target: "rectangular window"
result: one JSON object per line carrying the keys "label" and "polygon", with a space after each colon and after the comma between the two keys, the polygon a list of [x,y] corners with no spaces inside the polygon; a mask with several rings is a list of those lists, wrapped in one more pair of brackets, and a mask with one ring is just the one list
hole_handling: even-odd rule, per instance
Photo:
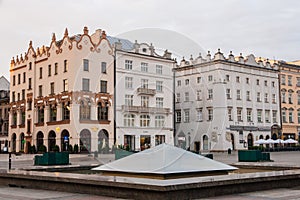
{"label": "rectangular window", "polygon": [[52,94],[53,96],[54,92],[54,82],[51,82],[50,85],[50,94]]}
{"label": "rectangular window", "polygon": [[23,83],[27,82],[26,81],[26,72],[23,72]]}
{"label": "rectangular window", "polygon": [[181,111],[176,111],[176,123],[181,123],[181,117],[182,119],[181,112]]}
{"label": "rectangular window", "polygon": [[246,91],[246,99],[247,101],[251,101],[250,95],[250,91]]}
{"label": "rectangular window", "polygon": [[282,103],[286,103],[286,95],[285,91],[282,91],[281,94],[281,99]]}
{"label": "rectangular window", "polygon": [[163,108],[163,98],[159,97],[156,97],[156,107],[159,108]]}
{"label": "rectangular window", "polygon": [[64,72],[67,72],[68,70],[68,61],[66,60],[64,60]]}
{"label": "rectangular window", "polygon": [[189,109],[185,109],[187,110],[184,110],[184,122],[187,122],[185,123],[189,122],[190,118],[190,113]]}
{"label": "rectangular window", "polygon": [[22,83],[21,82],[21,74],[18,74],[18,84]]}
{"label": "rectangular window", "polygon": [[259,79],[257,79],[256,82],[257,85],[261,84],[259,83]]}
{"label": "rectangular window", "polygon": [[125,95],[125,105],[128,106],[133,106],[133,95]]}
{"label": "rectangular window", "polygon": [[51,76],[51,65],[48,65],[48,76]]}
{"label": "rectangular window", "polygon": [[208,114],[208,121],[212,121],[213,119],[213,108],[207,108]]}
{"label": "rectangular window", "polygon": [[290,75],[288,75],[288,85],[291,86],[292,86],[292,76]]}
{"label": "rectangular window", "polygon": [[189,85],[189,79],[186,79],[185,81],[185,85]]}
{"label": "rectangular window", "polygon": [[237,100],[241,100],[241,91],[239,90],[237,90]]}
{"label": "rectangular window", "polygon": [[229,82],[230,80],[230,76],[228,75],[226,75],[226,81]]}
{"label": "rectangular window", "polygon": [[239,122],[243,121],[242,118],[242,108],[237,108],[237,119]]}
{"label": "rectangular window", "polygon": [[147,96],[141,96],[141,106],[144,107],[149,107],[149,97]]}
{"label": "rectangular window", "polygon": [[185,101],[189,101],[189,92],[185,92]]}
{"label": "rectangular window", "polygon": [[265,110],[265,121],[266,123],[270,123],[270,110]]}
{"label": "rectangular window", "polygon": [[275,81],[272,81],[272,87],[275,87]]}
{"label": "rectangular window", "polygon": [[289,92],[288,96],[288,100],[289,104],[293,104],[292,99],[292,92]]}
{"label": "rectangular window", "polygon": [[272,94],[272,103],[276,104],[276,94]]}
{"label": "rectangular window", "polygon": [[296,86],[299,87],[300,87],[300,77],[297,77],[297,82]]}
{"label": "rectangular window", "polygon": [[197,114],[197,115],[196,118],[197,116],[196,120],[199,121],[203,121],[203,115],[202,108],[200,108],[196,110]]}
{"label": "rectangular window", "polygon": [[202,99],[202,95],[201,90],[197,90],[196,95],[196,97],[197,101],[201,101]]}
{"label": "rectangular window", "polygon": [[68,90],[68,81],[69,80],[65,79],[63,81],[63,92],[67,92]]}
{"label": "rectangular window", "polygon": [[16,98],[15,100],[15,92],[12,92],[12,102],[15,102]]}
{"label": "rectangular window", "polygon": [[300,92],[297,92],[297,100],[299,106],[300,104]]}
{"label": "rectangular window", "polygon": [[125,60],[125,69],[128,70],[132,70],[132,66],[133,62],[132,60]]}
{"label": "rectangular window", "polygon": [[177,82],[177,86],[181,86],[181,81],[179,79]]}
{"label": "rectangular window", "polygon": [[89,88],[89,83],[90,85],[89,81],[91,80],[84,78],[82,80],[82,90],[85,91],[90,91]]}
{"label": "rectangular window", "polygon": [[42,89],[42,85],[39,85],[39,97],[42,97],[43,93],[42,92],[43,87]]}
{"label": "rectangular window", "polygon": [[32,88],[32,79],[30,77],[28,80],[28,89],[31,90]]}
{"label": "rectangular window", "polygon": [[42,75],[43,71],[41,66],[39,69],[39,77],[41,80],[43,76]]}
{"label": "rectangular window", "polygon": [[13,76],[13,86],[15,86],[16,80],[16,78],[14,74]]}
{"label": "rectangular window", "polygon": [[23,89],[22,92],[22,100],[25,100],[25,89]]}
{"label": "rectangular window", "polygon": [[197,83],[201,83],[201,77],[197,77]]}
{"label": "rectangular window", "polygon": [[32,68],[32,62],[30,62],[29,65],[29,70],[33,69]]}
{"label": "rectangular window", "polygon": [[260,92],[257,92],[257,102],[261,102],[261,99]]}
{"label": "rectangular window", "polygon": [[156,65],[156,74],[162,74],[162,65]]}
{"label": "rectangular window", "polygon": [[156,91],[159,92],[163,92],[163,82],[161,81],[156,81]]}
{"label": "rectangular window", "polygon": [[101,73],[107,73],[107,63],[105,62],[101,62]]}
{"label": "rectangular window", "polygon": [[297,113],[298,121],[298,125],[300,122],[300,110],[298,110]]}
{"label": "rectangular window", "polygon": [[282,121],[285,123],[287,123],[286,114],[286,110],[284,108],[282,111]]}
{"label": "rectangular window", "polygon": [[268,86],[267,81],[266,79],[264,82],[265,87],[266,86]]}
{"label": "rectangular window", "polygon": [[181,101],[180,97],[180,93],[176,93],[176,103],[179,103]]}
{"label": "rectangular window", "polygon": [[277,112],[278,111],[274,110],[272,112],[272,119],[273,123],[277,123]]}
{"label": "rectangular window", "polygon": [[55,75],[59,74],[58,73],[58,63],[55,63],[54,74]]}
{"label": "rectangular window", "polygon": [[286,76],[285,75],[281,75],[281,84],[284,85],[286,84]]}
{"label": "rectangular window", "polygon": [[268,93],[265,93],[265,98],[264,99],[265,103],[266,103],[270,102],[268,100]]}
{"label": "rectangular window", "polygon": [[141,65],[141,72],[148,72],[148,63],[146,63],[142,62]]}
{"label": "rectangular window", "polygon": [[249,78],[246,78],[246,84],[249,84]]}
{"label": "rectangular window", "polygon": [[240,77],[238,75],[236,78],[236,82],[239,83],[240,83]]}
{"label": "rectangular window", "polygon": [[289,109],[289,123],[294,123],[293,116],[293,110],[291,109]]}
{"label": "rectangular window", "polygon": [[83,59],[83,70],[85,71],[89,71],[89,60],[87,59]]}
{"label": "rectangular window", "polygon": [[19,102],[20,98],[20,93],[17,93],[17,99]]}
{"label": "rectangular window", "polygon": [[132,89],[133,87],[133,77],[125,77],[125,88],[128,89]]}
{"label": "rectangular window", "polygon": [[100,93],[107,93],[107,81],[105,81],[101,80],[100,83]]}
{"label": "rectangular window", "polygon": [[208,76],[208,80],[209,82],[213,81],[213,76],[211,75]]}
{"label": "rectangular window", "polygon": [[247,108],[247,122],[252,122],[252,109],[251,108]]}
{"label": "rectangular window", "polygon": [[212,89],[208,89],[208,99],[211,100],[213,99],[213,90]]}
{"label": "rectangular window", "polygon": [[231,90],[230,89],[226,89],[226,95],[227,99],[231,99]]}
{"label": "rectangular window", "polygon": [[260,123],[262,123],[262,110],[260,109],[258,110],[257,111],[257,121]]}
{"label": "rectangular window", "polygon": [[141,88],[149,89],[148,88],[148,79],[141,79]]}
{"label": "rectangular window", "polygon": [[232,107],[228,107],[227,109],[228,119],[229,121],[233,121],[232,114]]}

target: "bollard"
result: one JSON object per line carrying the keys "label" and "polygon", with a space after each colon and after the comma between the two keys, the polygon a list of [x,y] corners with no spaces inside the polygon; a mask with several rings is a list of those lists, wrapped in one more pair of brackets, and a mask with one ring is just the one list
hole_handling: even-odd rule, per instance
{"label": "bollard", "polygon": [[11,152],[9,152],[9,170],[11,170]]}

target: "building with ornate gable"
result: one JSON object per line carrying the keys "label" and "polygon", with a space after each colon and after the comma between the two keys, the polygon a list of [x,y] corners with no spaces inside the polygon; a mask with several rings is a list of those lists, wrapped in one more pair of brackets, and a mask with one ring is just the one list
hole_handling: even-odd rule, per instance
{"label": "building with ornate gable", "polygon": [[54,33],[51,42],[49,46],[44,46],[34,49],[31,41],[26,53],[11,60],[10,71],[10,125],[9,129],[10,151],[15,152],[23,151],[27,152],[29,146],[35,145],[39,149],[44,144],[49,152],[58,144],[60,150],[68,150],[69,146],[79,145],[81,151],[96,151],[108,144],[110,147],[113,143],[113,87],[114,69],[113,65],[114,61],[113,51],[104,31],[98,30],[93,34],[90,35],[87,28],[85,27],[82,34],[78,34],[70,37],[66,28],[63,39],[57,40]]}
{"label": "building with ornate gable", "polygon": [[227,58],[219,51],[212,57],[209,51],[205,58],[200,55],[195,59],[188,60],[183,59],[180,64],[175,70],[176,77],[175,90],[175,107],[176,135],[175,144],[181,147],[197,151],[202,150],[227,151],[229,148],[233,150],[238,149],[244,149],[255,144],[253,142],[259,139],[278,138],[280,133],[280,104],[278,78],[278,65],[271,65],[269,61],[255,60],[254,56],[250,55],[245,58],[241,55],[235,58],[231,53]]}

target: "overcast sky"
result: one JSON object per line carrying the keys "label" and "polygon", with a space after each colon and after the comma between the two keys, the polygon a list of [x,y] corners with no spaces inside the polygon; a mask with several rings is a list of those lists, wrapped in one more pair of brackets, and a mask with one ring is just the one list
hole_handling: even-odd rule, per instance
{"label": "overcast sky", "polygon": [[[251,53],[258,57],[291,61],[300,59],[300,0],[294,0],[189,0],[174,0],[170,1],[158,0],[55,0],[0,0],[0,73],[9,79],[9,67],[11,58],[27,51],[29,41],[32,40],[35,49],[40,46],[50,44],[52,32],[56,33],[56,38],[61,40],[66,26],[69,30],[69,34],[82,33],[83,27],[87,26],[92,33],[97,29],[104,29],[108,35],[117,36],[138,36],[135,34],[147,33],[147,30],[167,30],[164,37],[159,40],[153,40],[154,45],[162,48],[166,45],[161,42],[164,38],[168,39],[173,32],[196,44],[192,48],[207,51],[215,52],[219,47],[226,57],[231,49],[236,56],[241,52],[246,56]],[[179,51],[178,48],[188,49],[186,43],[181,43],[181,39],[177,39],[179,44],[174,51]],[[149,36],[156,34],[148,34],[145,40],[149,40]]]}

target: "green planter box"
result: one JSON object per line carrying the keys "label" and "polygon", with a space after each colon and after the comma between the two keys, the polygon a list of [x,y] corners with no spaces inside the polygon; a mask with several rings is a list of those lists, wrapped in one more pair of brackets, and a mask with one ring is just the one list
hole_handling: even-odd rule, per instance
{"label": "green planter box", "polygon": [[133,154],[135,153],[133,152],[128,151],[121,149],[116,149],[115,154],[115,160],[117,160]]}
{"label": "green planter box", "polygon": [[69,163],[69,153],[67,152],[46,152],[41,156],[39,155],[35,156],[34,165],[46,165],[44,166],[53,165],[68,165]]}
{"label": "green planter box", "polygon": [[238,161],[241,162],[256,162],[262,160],[262,155],[261,151],[257,150],[239,150],[238,153]]}
{"label": "green planter box", "polygon": [[55,164],[58,165],[68,165],[69,163],[69,153],[67,152],[56,152],[55,155]]}

